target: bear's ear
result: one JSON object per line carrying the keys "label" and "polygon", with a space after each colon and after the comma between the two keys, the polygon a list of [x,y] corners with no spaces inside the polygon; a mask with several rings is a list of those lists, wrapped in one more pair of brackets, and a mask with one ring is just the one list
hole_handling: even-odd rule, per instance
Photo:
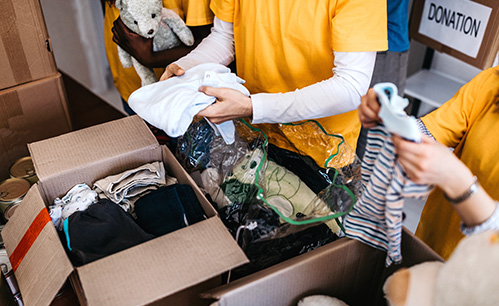
{"label": "bear's ear", "polygon": [[123,6],[122,4],[122,0],[116,0],[115,3],[116,8],[119,8],[117,9],[121,10]]}

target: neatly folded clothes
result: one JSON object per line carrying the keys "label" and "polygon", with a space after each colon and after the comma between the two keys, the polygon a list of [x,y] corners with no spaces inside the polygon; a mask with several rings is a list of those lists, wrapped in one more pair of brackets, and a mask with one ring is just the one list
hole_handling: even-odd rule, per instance
{"label": "neatly folded clothes", "polygon": [[137,224],[131,216],[116,204],[106,199],[102,199],[90,206],[85,211],[77,211],[64,221],[63,225],[65,245],[69,251],[70,257],[74,265],[78,266],[86,264],[142,243],[154,238],[154,236],[145,232]]}
{"label": "neatly folded clothes", "polygon": [[181,184],[175,184],[162,187],[143,196],[135,203],[136,222],[148,233],[159,236],[169,233],[200,221],[204,220],[205,216],[201,208],[200,204],[193,191],[191,185]]}
{"label": "neatly folded clothes", "polygon": [[163,163],[158,161],[146,164],[145,164],[134,169],[128,170],[118,174],[109,176],[99,180],[94,183],[94,188],[99,195],[99,198],[107,198],[117,204],[121,205],[124,210],[133,214],[133,205],[136,200],[145,193],[165,185],[176,183],[176,179],[166,175]]}

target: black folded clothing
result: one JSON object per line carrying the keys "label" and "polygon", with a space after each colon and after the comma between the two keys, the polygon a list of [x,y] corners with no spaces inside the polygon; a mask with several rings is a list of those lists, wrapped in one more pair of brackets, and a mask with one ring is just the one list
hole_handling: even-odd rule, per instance
{"label": "black folded clothing", "polygon": [[147,241],[155,237],[147,233],[139,227],[131,215],[126,212],[118,205],[106,199],[102,199],[97,203],[90,205],[86,210],[73,213],[64,223],[64,233],[65,247],[69,249],[70,258],[75,266],[83,265],[126,249]]}
{"label": "black folded clothing", "polygon": [[205,219],[205,216],[191,186],[184,184],[175,184],[162,187],[143,196],[136,202],[134,210],[137,218],[136,221],[146,232],[157,236],[161,236]]}

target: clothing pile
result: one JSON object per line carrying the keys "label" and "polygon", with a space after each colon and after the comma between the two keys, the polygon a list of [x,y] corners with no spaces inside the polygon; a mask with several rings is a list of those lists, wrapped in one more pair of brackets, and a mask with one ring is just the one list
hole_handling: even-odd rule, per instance
{"label": "clothing pile", "polygon": [[49,207],[50,216],[72,261],[75,266],[83,265],[193,224],[206,219],[203,210],[190,185],[179,184],[176,179],[165,174],[163,162],[153,162],[115,175],[111,175],[96,181],[91,189],[86,183],[75,185],[64,197],[55,199],[54,204]]}

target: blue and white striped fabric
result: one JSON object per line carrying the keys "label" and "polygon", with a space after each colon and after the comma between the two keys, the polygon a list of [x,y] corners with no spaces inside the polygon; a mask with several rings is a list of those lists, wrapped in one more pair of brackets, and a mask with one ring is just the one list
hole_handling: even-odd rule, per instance
{"label": "blue and white striped fabric", "polygon": [[380,125],[369,130],[367,139],[366,150],[361,167],[363,189],[361,196],[351,213],[346,217],[345,228],[347,237],[357,239],[373,247],[387,251],[386,266],[395,263],[400,263],[402,259],[400,248],[402,224],[402,215],[404,199],[410,197],[421,198],[425,196],[432,190],[433,186],[416,184],[409,180],[405,172],[397,161],[391,135],[384,126]]}

